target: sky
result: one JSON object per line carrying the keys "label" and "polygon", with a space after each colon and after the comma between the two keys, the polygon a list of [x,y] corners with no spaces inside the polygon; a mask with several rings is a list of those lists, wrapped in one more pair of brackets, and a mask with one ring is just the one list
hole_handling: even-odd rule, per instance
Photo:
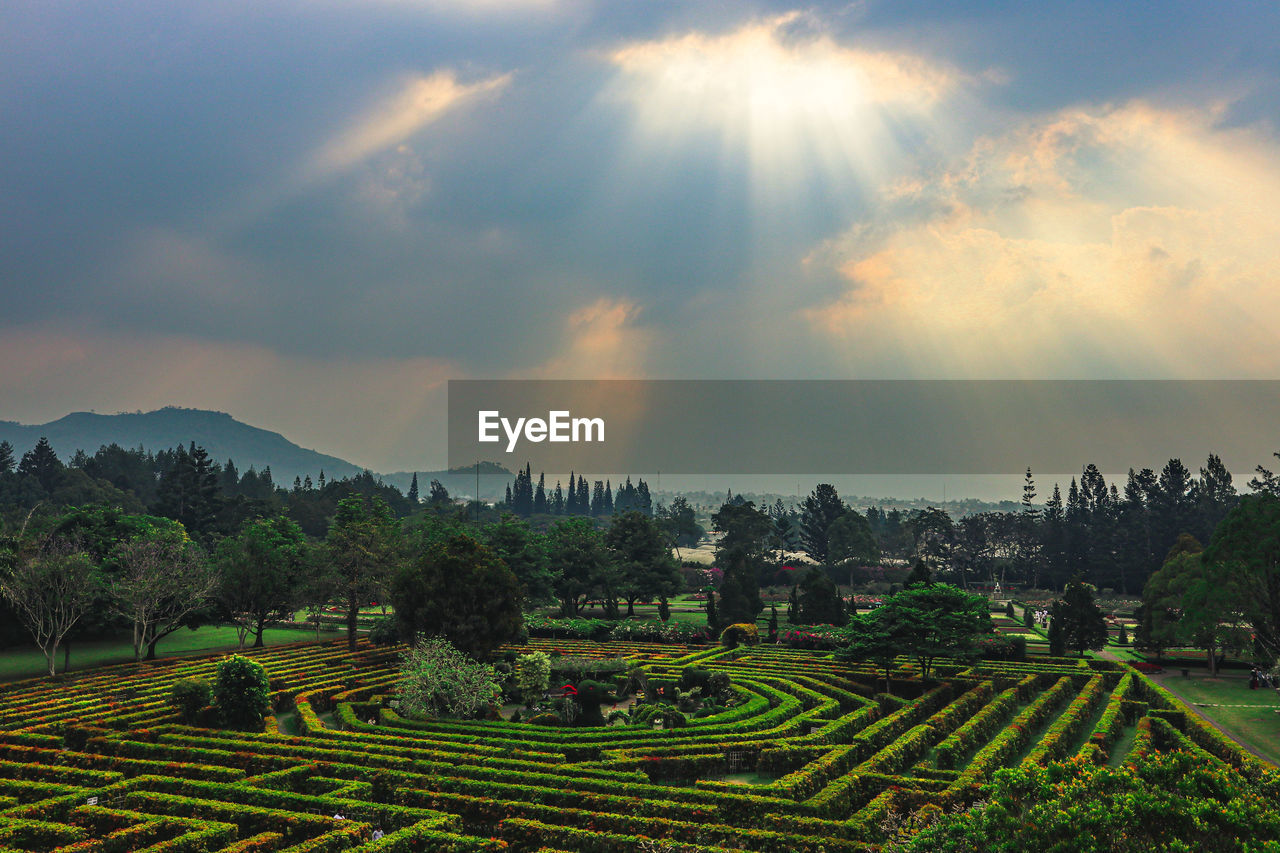
{"label": "sky", "polygon": [[116,412],[175,405],[214,409],[381,472],[444,467],[447,380],[504,378],[847,379],[943,378],[1280,379],[1280,5],[1259,3],[631,2],[575,0],[352,0],[59,2],[11,0],[0,15],[0,420],[41,423],[74,411]]}

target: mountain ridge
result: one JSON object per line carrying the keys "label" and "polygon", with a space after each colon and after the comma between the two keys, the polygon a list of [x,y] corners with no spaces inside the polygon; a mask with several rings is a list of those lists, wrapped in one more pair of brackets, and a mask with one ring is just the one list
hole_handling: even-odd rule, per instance
{"label": "mountain ridge", "polygon": [[[18,459],[44,436],[63,462],[70,461],[78,449],[91,455],[103,446],[113,444],[155,452],[194,442],[206,450],[210,458],[223,466],[231,458],[240,471],[270,466],[275,484],[287,487],[297,477],[311,476],[314,481],[322,470],[329,479],[351,477],[368,470],[341,458],[297,445],[280,433],[247,424],[222,411],[170,406],[155,410],[101,414],[94,412],[73,412],[48,423],[31,425],[0,419],[0,440],[9,441]],[[439,479],[452,492],[468,494],[474,491],[475,468],[458,471],[418,471],[420,489],[425,496],[430,479]],[[488,495],[501,488],[513,474],[495,463],[481,463],[482,493]],[[414,472],[373,473],[385,482],[407,491]]]}

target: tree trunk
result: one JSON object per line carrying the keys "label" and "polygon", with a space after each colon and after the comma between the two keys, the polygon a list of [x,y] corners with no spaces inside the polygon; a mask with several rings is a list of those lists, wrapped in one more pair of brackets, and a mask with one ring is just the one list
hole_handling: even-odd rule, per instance
{"label": "tree trunk", "polygon": [[349,599],[349,605],[347,619],[348,647],[350,651],[355,651],[357,647],[357,623],[359,606],[357,597],[353,594]]}
{"label": "tree trunk", "polygon": [[160,638],[160,636],[156,636],[148,643],[146,656],[144,660],[151,661],[156,659],[156,648]]}
{"label": "tree trunk", "polygon": [[259,620],[257,624],[255,640],[252,648],[264,648],[264,642],[265,620]]}

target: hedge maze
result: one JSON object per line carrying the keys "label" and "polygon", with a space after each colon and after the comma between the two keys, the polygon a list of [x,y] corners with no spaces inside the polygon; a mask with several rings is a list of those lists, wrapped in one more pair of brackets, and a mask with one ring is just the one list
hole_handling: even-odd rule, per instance
{"label": "hedge maze", "polygon": [[643,666],[652,692],[674,684],[690,666],[729,674],[738,702],[675,730],[635,726],[562,728],[496,721],[406,721],[385,705],[397,679],[397,653],[364,645],[352,654],[339,644],[288,646],[251,653],[269,671],[277,712],[296,713],[300,734],[244,733],[183,726],[163,700],[175,679],[213,674],[214,658],[105,668],[57,683],[28,681],[0,690],[0,851],[117,851],[546,851],[847,851],[875,849],[886,815],[932,803],[946,808],[970,802],[995,769],[1025,761],[1042,762],[1082,753],[1097,762],[1121,763],[1154,749],[1181,749],[1251,772],[1259,763],[1182,707],[1152,681],[1118,663],[1061,659],[941,667],[937,679],[923,686],[903,658],[887,695],[883,670],[838,663],[828,653],[765,645],[733,649],[535,639],[530,648],[582,657],[622,656]]}

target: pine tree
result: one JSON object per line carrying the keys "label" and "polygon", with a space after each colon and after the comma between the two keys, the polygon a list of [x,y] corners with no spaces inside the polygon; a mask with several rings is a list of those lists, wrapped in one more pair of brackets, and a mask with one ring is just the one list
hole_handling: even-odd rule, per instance
{"label": "pine tree", "polygon": [[648,516],[653,516],[654,512],[652,499],[649,488],[646,482],[641,479],[638,483],[636,491],[636,502],[634,508]]}
{"label": "pine tree", "polygon": [[33,449],[24,454],[17,468],[18,474],[23,477],[34,479],[46,491],[52,491],[58,474],[65,468],[45,437],[41,437]]}
{"label": "pine tree", "polygon": [[325,489],[326,481],[325,474],[322,468],[319,473],[318,480],[318,488],[321,490]]}
{"label": "pine tree", "polygon": [[577,496],[578,514],[583,515],[591,515],[591,497],[588,483],[584,475],[580,475],[578,481],[578,491]]}
{"label": "pine tree", "polygon": [[305,491],[309,492],[314,490],[314,485],[312,480],[309,474],[304,477],[303,482],[303,487]]}
{"label": "pine tree", "polygon": [[551,513],[555,515],[561,515],[565,514],[566,508],[564,495],[560,481],[557,480],[556,486],[550,508]]}
{"label": "pine tree", "polygon": [[613,498],[610,483],[606,480],[605,490],[603,500],[602,509],[603,515],[610,516],[614,514]]}
{"label": "pine tree", "polygon": [[414,471],[407,497],[411,505],[416,507],[420,501],[420,496],[418,478],[417,473]]}
{"label": "pine tree", "polygon": [[12,445],[7,441],[0,441],[0,477],[10,474],[13,471],[15,463]]}
{"label": "pine tree", "polygon": [[576,515],[580,512],[578,504],[576,478],[575,472],[571,471],[567,492],[564,501],[564,515]]}
{"label": "pine tree", "polygon": [[598,517],[604,514],[604,486],[603,481],[595,481],[589,504],[589,514],[594,517]]}
{"label": "pine tree", "polygon": [[546,514],[549,512],[545,486],[545,476],[543,472],[540,472],[539,480],[534,493],[533,499],[532,512],[535,514]]}
{"label": "pine tree", "polygon": [[1023,490],[1023,496],[1021,502],[1022,512],[1025,517],[1034,521],[1038,521],[1041,513],[1039,508],[1034,505],[1034,499],[1036,496],[1036,490],[1031,468],[1028,466],[1025,474]]}
{"label": "pine tree", "polygon": [[[160,514],[180,521],[193,536],[202,536],[208,532],[221,502],[219,494],[219,472],[203,448],[192,442],[186,450],[180,444],[174,453],[172,465],[162,473],[158,487],[157,509]],[[258,477],[260,486],[269,497],[272,489],[269,466]],[[302,484],[298,480],[295,487],[300,490]]]}

